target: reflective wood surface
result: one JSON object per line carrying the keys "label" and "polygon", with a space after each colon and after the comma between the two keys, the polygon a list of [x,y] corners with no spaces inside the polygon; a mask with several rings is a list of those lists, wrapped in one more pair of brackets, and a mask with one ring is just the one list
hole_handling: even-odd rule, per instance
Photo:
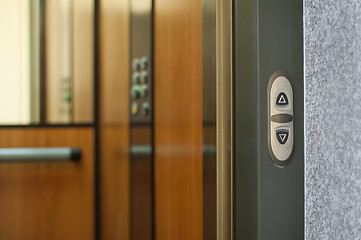
{"label": "reflective wood surface", "polygon": [[44,162],[26,163],[0,163],[0,239],[25,240],[65,240],[94,239],[94,179],[93,130],[89,127],[83,128],[0,128],[0,148],[57,147],[79,147],[82,151],[82,159],[78,162],[54,162],[48,163]]}
{"label": "reflective wood surface", "polygon": [[100,145],[100,238],[103,240],[126,240],[130,239],[130,178],[129,154],[128,150],[129,146],[129,110],[128,106],[129,100],[129,59],[129,0],[100,0],[99,31],[99,62],[100,66],[99,81],[100,101],[99,105],[100,109],[100,137],[99,141]]}
{"label": "reflective wood surface", "polygon": [[155,0],[154,36],[155,48],[155,74],[154,78],[155,94],[155,206],[156,240],[203,239],[203,224],[202,141],[202,8],[200,0]]}

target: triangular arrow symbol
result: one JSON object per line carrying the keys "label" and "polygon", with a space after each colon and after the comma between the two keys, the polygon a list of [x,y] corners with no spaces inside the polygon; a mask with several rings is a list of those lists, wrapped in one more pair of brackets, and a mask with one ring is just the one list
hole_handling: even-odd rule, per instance
{"label": "triangular arrow symbol", "polygon": [[280,92],[282,93],[278,94],[276,102],[277,105],[284,106],[289,104],[287,96],[284,92]]}
{"label": "triangular arrow symbol", "polygon": [[282,96],[281,94],[280,100],[279,98],[279,103],[284,104],[286,103],[286,101],[283,94]]}
{"label": "triangular arrow symbol", "polygon": [[281,137],[282,142],[285,142],[285,138],[287,137],[287,134],[280,134],[280,139]]}
{"label": "triangular arrow symbol", "polygon": [[276,135],[279,143],[283,145],[284,144],[287,142],[289,135],[289,130],[285,129],[280,129],[276,131]]}

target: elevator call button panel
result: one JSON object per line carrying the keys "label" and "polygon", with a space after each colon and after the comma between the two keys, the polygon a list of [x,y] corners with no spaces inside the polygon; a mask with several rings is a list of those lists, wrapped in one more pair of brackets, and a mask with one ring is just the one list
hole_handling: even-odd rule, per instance
{"label": "elevator call button panel", "polygon": [[130,0],[130,55],[129,68],[130,72],[129,79],[129,91],[130,123],[132,125],[136,125],[151,126],[153,123],[153,91],[154,87],[153,70],[153,8],[153,0]]}
{"label": "elevator call button panel", "polygon": [[282,71],[277,71],[271,76],[268,87],[268,142],[269,154],[273,162],[279,167],[283,167],[290,163],[294,146],[294,122],[293,89],[289,75]]}
{"label": "elevator call button panel", "polygon": [[151,118],[150,113],[150,104],[152,100],[151,92],[149,90],[150,83],[149,74],[150,69],[149,68],[149,62],[148,57],[144,56],[140,58],[134,58],[132,64],[132,73],[130,94],[131,96],[131,116],[132,122],[139,122],[144,123],[149,122]]}

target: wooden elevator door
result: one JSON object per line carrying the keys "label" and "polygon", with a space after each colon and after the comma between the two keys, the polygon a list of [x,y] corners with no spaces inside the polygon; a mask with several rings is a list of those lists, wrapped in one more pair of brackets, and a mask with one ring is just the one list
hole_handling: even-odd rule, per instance
{"label": "wooden elevator door", "polygon": [[203,217],[202,146],[202,4],[201,0],[155,0],[154,9],[154,63],[155,67],[154,74],[155,117],[154,121],[155,135],[155,164],[155,232],[157,240],[203,239]]}

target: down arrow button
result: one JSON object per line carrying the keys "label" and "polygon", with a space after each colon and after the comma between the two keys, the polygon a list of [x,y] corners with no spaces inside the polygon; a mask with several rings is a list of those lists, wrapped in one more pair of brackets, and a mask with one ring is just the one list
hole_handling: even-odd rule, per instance
{"label": "down arrow button", "polygon": [[284,145],[287,141],[289,136],[289,130],[283,129],[278,130],[276,132],[277,140],[278,140],[280,144]]}

